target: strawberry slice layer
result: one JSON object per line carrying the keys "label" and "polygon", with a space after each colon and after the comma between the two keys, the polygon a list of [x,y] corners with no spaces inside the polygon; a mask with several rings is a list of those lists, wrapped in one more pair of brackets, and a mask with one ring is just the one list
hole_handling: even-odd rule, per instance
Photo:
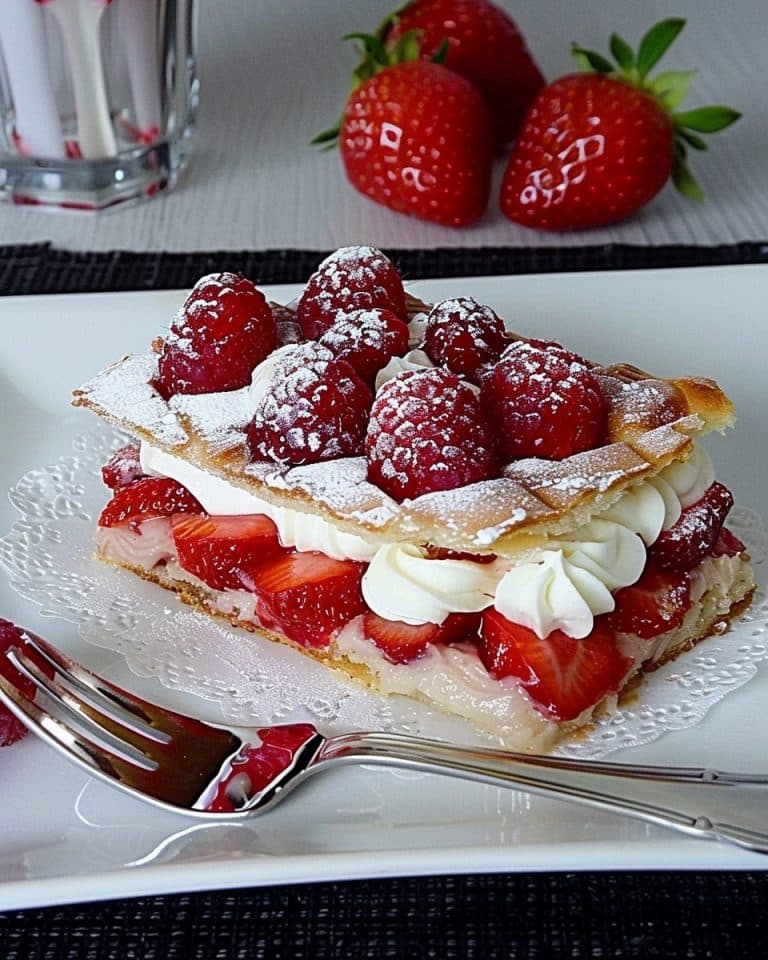
{"label": "strawberry slice layer", "polygon": [[572,639],[557,629],[541,640],[532,630],[508,620],[492,607],[483,614],[483,633],[480,646],[481,657],[490,674],[498,679],[514,676],[540,712],[550,719],[565,721],[575,719],[585,710],[596,705],[607,695],[617,691],[632,665],[632,661],[618,650],[613,632],[604,623],[596,622],[592,634],[582,639]]}
{"label": "strawberry slice layer", "polygon": [[143,477],[117,489],[113,496],[100,515],[98,525],[104,527],[115,526],[131,522],[140,522],[159,517],[166,517],[176,513],[187,513],[202,512],[202,507],[196,499],[185,487],[173,480],[162,477]]}
{"label": "strawberry slice layer", "polygon": [[618,591],[614,597],[616,605],[614,611],[605,616],[605,624],[613,631],[631,633],[647,640],[680,626],[692,604],[691,597],[691,579],[689,573],[662,569],[649,558],[641,578],[634,584]]}
{"label": "strawberry slice layer", "polygon": [[127,485],[144,475],[140,461],[140,449],[138,444],[131,443],[115,451],[102,468],[102,476],[104,484],[113,490]]}
{"label": "strawberry slice layer", "polygon": [[339,629],[366,609],[361,590],[361,581],[366,565],[355,561],[337,560],[315,551],[292,551],[272,558],[254,572],[253,588],[260,600],[258,612],[265,625],[276,627],[291,639],[303,646],[316,647],[326,646]]}
{"label": "strawberry slice layer", "polygon": [[256,570],[271,558],[287,551],[280,545],[276,526],[271,519],[263,515],[227,516],[207,516],[196,514],[176,514],[170,520],[179,564],[187,571],[200,579],[213,589],[248,589]]}
{"label": "strawberry slice layer", "polygon": [[363,617],[363,628],[367,638],[376,645],[390,662],[404,664],[421,657],[430,644],[440,643],[444,644],[477,640],[480,623],[480,614],[450,614],[441,625],[430,623],[413,625],[400,621],[387,620],[368,610]]}
{"label": "strawberry slice layer", "polygon": [[698,501],[684,509],[673,527],[662,532],[648,552],[657,565],[667,570],[684,571],[691,570],[713,550],[734,501],[731,492],[722,484],[715,481]]}
{"label": "strawberry slice layer", "polygon": [[[9,746],[25,737],[28,732],[27,727],[10,712],[4,705],[0,705],[0,747]],[[4,650],[13,644],[20,642],[22,634],[21,629],[9,621],[0,618],[0,649]],[[6,660],[8,671],[13,671],[13,676],[8,678],[11,682],[19,684],[30,697],[34,697],[34,686],[25,677],[20,677],[17,670]]]}

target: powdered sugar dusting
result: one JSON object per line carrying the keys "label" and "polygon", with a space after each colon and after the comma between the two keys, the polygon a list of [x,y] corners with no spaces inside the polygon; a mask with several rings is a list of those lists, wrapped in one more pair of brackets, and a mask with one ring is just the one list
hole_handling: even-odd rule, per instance
{"label": "powdered sugar dusting", "polygon": [[169,407],[189,421],[190,428],[202,438],[211,448],[214,453],[222,453],[242,446],[244,442],[244,431],[252,415],[252,404],[249,386],[237,390],[219,393],[189,395],[177,394],[169,400]]}
{"label": "powdered sugar dusting", "polygon": [[327,461],[295,467],[277,477],[273,475],[266,482],[286,490],[299,490],[311,496],[313,500],[324,505],[335,513],[358,520],[376,528],[385,527],[398,513],[398,504],[367,479],[367,465],[364,457],[356,457]]}
{"label": "powdered sugar dusting", "polygon": [[129,424],[152,435],[159,443],[172,447],[186,444],[190,439],[176,415],[151,384],[157,373],[157,359],[154,353],[143,355],[132,355],[109,367],[84,385],[75,394],[76,398],[81,397],[111,422],[121,424]]}

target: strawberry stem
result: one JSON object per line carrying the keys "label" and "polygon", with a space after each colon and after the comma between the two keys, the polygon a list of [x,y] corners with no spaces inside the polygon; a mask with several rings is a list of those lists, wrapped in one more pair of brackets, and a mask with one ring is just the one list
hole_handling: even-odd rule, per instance
{"label": "strawberry stem", "polygon": [[702,151],[707,150],[707,144],[698,134],[710,134],[726,129],[742,116],[738,111],[724,105],[712,105],[676,112],[686,98],[696,70],[666,71],[651,79],[648,75],[651,69],[656,66],[687,23],[683,18],[669,18],[654,25],[642,37],[636,54],[625,40],[615,33],[610,36],[610,50],[617,66],[600,54],[572,43],[572,54],[583,69],[623,81],[649,94],[669,117],[674,127],[675,147],[672,180],[678,190],[685,196],[703,202],[704,196],[687,163],[687,147]]}

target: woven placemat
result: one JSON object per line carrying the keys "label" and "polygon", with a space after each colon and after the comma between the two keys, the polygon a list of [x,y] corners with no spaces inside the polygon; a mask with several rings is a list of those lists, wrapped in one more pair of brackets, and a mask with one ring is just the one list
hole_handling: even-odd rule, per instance
{"label": "woven placemat", "polygon": [[[125,251],[91,253],[62,250],[43,244],[0,248],[0,291],[1,295],[184,288],[192,285],[204,273],[225,270],[239,271],[261,284],[304,282],[328,251],[306,250],[226,251],[183,253],[144,253]],[[691,246],[646,247],[622,245],[561,248],[513,248],[505,247],[387,250],[407,280],[435,277],[495,275],[756,263],[768,262],[768,243],[744,243],[734,245],[705,247]]]}
{"label": "woven placemat", "polygon": [[[0,960],[262,960],[341,960],[402,958],[543,960],[547,958],[726,958],[768,956],[768,873],[653,873],[607,872],[426,877],[311,884],[142,898],[0,913]],[[177,288],[190,287],[201,274],[224,269],[239,270],[261,284],[304,281],[326,251],[290,250],[183,253],[76,253],[41,244],[0,248],[0,295]],[[713,247],[654,247],[608,246],[561,249],[476,249],[387,250],[407,278],[645,268],[768,262],[768,243]]]}
{"label": "woven placemat", "polygon": [[424,957],[439,960],[538,960],[578,958],[637,960],[700,958],[730,960],[768,956],[768,927],[764,922],[768,897],[768,874],[610,873],[571,874],[437,877],[313,884],[138,899],[0,914],[0,955],[5,960],[221,960],[417,960]]}

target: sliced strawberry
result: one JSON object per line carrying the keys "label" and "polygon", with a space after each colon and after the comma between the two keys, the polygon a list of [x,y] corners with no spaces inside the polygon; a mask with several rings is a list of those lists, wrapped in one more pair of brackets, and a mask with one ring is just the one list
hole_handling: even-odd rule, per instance
{"label": "sliced strawberry", "polygon": [[117,450],[102,467],[102,476],[104,484],[113,490],[125,486],[144,475],[140,462],[139,445],[133,442]]}
{"label": "sliced strawberry", "polygon": [[364,616],[363,625],[366,636],[382,651],[387,659],[395,663],[407,663],[421,656],[430,644],[441,643],[445,644],[477,639],[480,622],[480,614],[450,614],[442,624],[427,623],[420,625],[413,625],[400,621],[387,620],[368,610]]}
{"label": "sliced strawberry", "polygon": [[671,529],[663,531],[648,551],[658,566],[671,570],[685,571],[690,570],[712,551],[734,501],[731,492],[721,483],[714,482],[700,499],[683,510],[678,520]]}
{"label": "sliced strawberry", "polygon": [[539,710],[550,718],[562,721],[573,720],[585,710],[598,704],[606,695],[617,691],[633,663],[618,650],[614,635],[605,624],[597,621],[591,635],[582,639],[572,639],[557,629],[541,640],[532,630],[508,620],[493,607],[483,614],[483,634],[480,647],[481,656],[488,671],[496,678],[515,677]]}
{"label": "sliced strawberry", "polygon": [[321,553],[312,551],[294,552],[278,555],[264,564],[254,574],[254,589],[261,601],[259,612],[270,626],[272,622],[291,639],[304,646],[314,647],[327,645],[336,631],[365,610],[360,584],[366,565],[355,561],[333,559]]}
{"label": "sliced strawberry", "polygon": [[745,544],[731,531],[727,527],[723,526],[720,531],[718,538],[713,547],[711,553],[713,557],[727,556],[732,557],[737,556],[745,551]]}
{"label": "sliced strawberry", "polygon": [[[12,714],[4,705],[0,705],[0,747],[8,746],[22,739],[28,732],[27,727]],[[0,618],[0,649],[4,650],[14,644],[20,643],[22,634],[21,629],[9,621]],[[34,696],[34,687],[28,679],[22,676],[11,663],[3,658],[2,663],[2,673],[9,673],[9,681],[20,687],[30,697]]]}
{"label": "sliced strawberry", "polygon": [[169,516],[176,513],[202,512],[202,507],[187,489],[172,479],[160,477],[143,477],[117,489],[99,517],[99,526],[110,527],[133,521],[138,522],[158,517]]}
{"label": "sliced strawberry", "polygon": [[214,589],[245,589],[253,580],[254,572],[264,563],[277,554],[286,552],[279,542],[276,526],[271,519],[263,515],[229,516],[206,516],[195,514],[177,514],[170,519],[180,565]]}
{"label": "sliced strawberry", "polygon": [[614,631],[636,634],[646,640],[680,626],[692,604],[690,591],[691,581],[689,573],[661,569],[649,559],[642,576],[635,584],[617,591],[614,598],[616,605],[614,611],[604,616],[606,625]]}

